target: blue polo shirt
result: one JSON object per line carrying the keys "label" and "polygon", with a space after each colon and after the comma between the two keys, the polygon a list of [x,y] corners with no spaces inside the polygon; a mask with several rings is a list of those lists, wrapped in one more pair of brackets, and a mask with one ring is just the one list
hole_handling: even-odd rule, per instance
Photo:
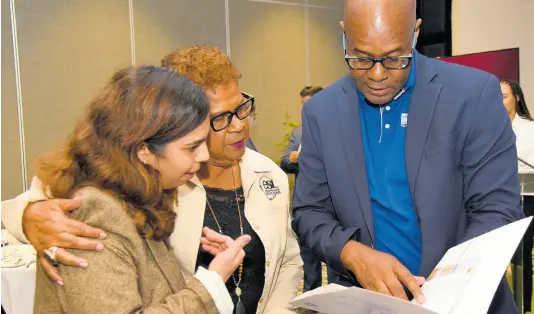
{"label": "blue polo shirt", "polygon": [[385,105],[379,106],[373,106],[367,103],[364,96],[359,92],[362,137],[370,196],[374,222],[375,238],[375,249],[393,255],[413,274],[418,275],[421,257],[422,243],[419,225],[408,183],[405,160],[405,141],[408,118],[408,112],[411,95],[415,81],[415,60],[412,60],[411,71],[408,79],[404,87],[405,92],[398,98]]}

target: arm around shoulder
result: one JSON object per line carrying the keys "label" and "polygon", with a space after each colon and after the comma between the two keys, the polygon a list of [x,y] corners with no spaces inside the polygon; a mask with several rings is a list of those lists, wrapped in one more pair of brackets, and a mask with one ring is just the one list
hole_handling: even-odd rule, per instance
{"label": "arm around shoulder", "polygon": [[[182,277],[172,279],[170,276],[181,276],[179,271],[165,271],[160,264],[160,260],[167,261],[172,267],[173,255],[162,241],[145,240],[138,235],[136,227],[118,202],[110,201],[110,196],[83,195],[84,201],[80,209],[73,213],[74,218],[90,223],[106,231],[109,235],[104,241],[105,250],[101,252],[73,250],[69,250],[87,260],[90,266],[86,269],[61,265],[59,269],[64,281],[64,286],[57,286],[58,301],[63,312],[74,313],[169,313],[217,313],[217,309],[208,291],[200,281],[195,278],[186,284]],[[55,285],[43,275],[43,271],[39,266],[36,293],[36,306],[51,306],[47,303],[54,298],[40,291],[51,291],[46,286]]]}

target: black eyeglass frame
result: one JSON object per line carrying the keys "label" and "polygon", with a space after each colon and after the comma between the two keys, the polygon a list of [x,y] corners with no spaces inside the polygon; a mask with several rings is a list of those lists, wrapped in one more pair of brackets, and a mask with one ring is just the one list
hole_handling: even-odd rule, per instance
{"label": "black eyeglass frame", "polygon": [[[385,69],[390,70],[402,70],[407,68],[410,64],[414,54],[415,48],[417,41],[417,34],[414,30],[414,34],[412,44],[411,51],[409,55],[390,57],[377,58],[369,57],[363,57],[349,56],[347,53],[347,45],[346,34],[343,30],[343,41],[344,57],[347,64],[351,69],[356,70],[369,70],[373,68],[376,63],[380,63]],[[400,67],[387,67],[383,62],[387,60],[407,60],[407,62]],[[351,60],[372,61],[372,64],[368,67],[362,68],[358,68],[351,65]]]}
{"label": "black eyeglass frame", "polygon": [[[221,113],[211,118],[210,119],[210,125],[212,129],[216,132],[221,131],[229,127],[231,123],[234,116],[241,120],[245,119],[252,114],[255,110],[255,99],[252,95],[242,92],[241,91],[241,95],[246,99],[233,111],[229,111]],[[225,126],[221,128],[215,128],[214,121],[222,116],[226,116],[224,115],[228,115],[227,122]],[[247,105],[251,101],[251,108],[249,112],[245,116],[241,117],[238,114],[238,113],[242,107]]]}

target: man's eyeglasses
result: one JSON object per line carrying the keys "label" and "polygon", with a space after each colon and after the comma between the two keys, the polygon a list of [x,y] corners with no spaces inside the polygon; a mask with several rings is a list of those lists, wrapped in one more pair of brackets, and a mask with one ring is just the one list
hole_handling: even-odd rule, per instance
{"label": "man's eyeglasses", "polygon": [[211,128],[217,132],[222,130],[228,127],[231,123],[234,116],[241,120],[246,118],[253,112],[255,108],[254,103],[254,97],[241,91],[242,96],[246,99],[232,112],[225,112],[211,118],[210,120]]}
{"label": "man's eyeglasses", "polygon": [[415,50],[416,40],[416,33],[414,33],[411,52],[409,55],[401,56],[378,58],[349,56],[347,53],[346,32],[343,32],[343,45],[345,57],[346,62],[351,69],[358,70],[368,70],[372,69],[377,62],[381,63],[384,68],[388,70],[399,70],[407,68],[410,62],[413,57],[413,51]]}

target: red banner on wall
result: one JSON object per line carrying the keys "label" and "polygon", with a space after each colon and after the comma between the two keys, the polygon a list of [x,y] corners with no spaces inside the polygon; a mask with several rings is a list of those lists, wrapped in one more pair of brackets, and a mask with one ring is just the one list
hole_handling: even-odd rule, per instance
{"label": "red banner on wall", "polygon": [[505,79],[519,81],[519,48],[512,48],[503,50],[484,52],[441,58],[440,60],[459,64],[483,70],[497,76],[500,80]]}

